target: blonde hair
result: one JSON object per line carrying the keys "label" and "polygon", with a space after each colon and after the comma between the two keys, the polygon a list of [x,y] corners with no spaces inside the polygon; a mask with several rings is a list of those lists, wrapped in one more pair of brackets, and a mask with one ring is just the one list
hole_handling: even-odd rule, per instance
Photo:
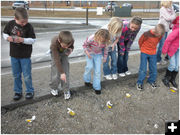
{"label": "blonde hair", "polygon": [[121,33],[122,31],[123,24],[122,20],[118,17],[112,17],[110,20],[109,24],[108,25],[108,29],[111,35],[114,36],[117,34]]}
{"label": "blonde hair", "polygon": [[104,29],[100,29],[95,33],[94,38],[95,41],[99,41],[100,37],[101,38],[105,39],[105,44],[108,45],[110,44],[110,34],[108,30]]}
{"label": "blonde hair", "polygon": [[61,31],[59,34],[59,41],[62,43],[66,43],[64,44],[68,45],[74,40],[71,32],[69,31]]}
{"label": "blonde hair", "polygon": [[155,26],[155,33],[160,33],[161,36],[164,35],[165,31],[165,28],[163,24],[159,24]]}
{"label": "blonde hair", "polygon": [[170,8],[172,5],[172,1],[170,0],[166,0],[168,1],[163,0],[162,2],[161,0],[161,7]]}

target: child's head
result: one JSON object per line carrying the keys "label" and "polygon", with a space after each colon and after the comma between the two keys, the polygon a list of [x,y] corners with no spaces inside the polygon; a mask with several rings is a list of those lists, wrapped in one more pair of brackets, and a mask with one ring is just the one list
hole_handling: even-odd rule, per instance
{"label": "child's head", "polygon": [[170,0],[165,0],[167,1],[163,0],[161,2],[161,7],[170,8],[172,7],[172,1]]}
{"label": "child's head", "polygon": [[131,21],[130,22],[130,30],[133,31],[137,31],[140,27],[142,23],[142,19],[139,17],[133,17]]}
{"label": "child's head", "polygon": [[16,8],[14,16],[15,16],[15,19],[16,23],[22,26],[25,26],[27,24],[28,20],[28,14],[25,8],[19,7],[20,8]]}
{"label": "child's head", "polygon": [[154,33],[156,37],[160,37],[164,35],[165,31],[165,28],[163,24],[160,24],[156,25],[154,29]]}
{"label": "child's head", "polygon": [[108,25],[108,29],[111,35],[113,36],[121,34],[122,30],[123,24],[122,20],[118,17],[112,17]]}
{"label": "child's head", "polygon": [[109,44],[110,42],[110,34],[108,30],[104,29],[100,29],[95,33],[94,38],[94,40],[100,44]]}
{"label": "child's head", "polygon": [[71,32],[69,31],[61,31],[59,34],[58,41],[61,45],[61,47],[66,48],[68,48],[71,44],[73,41],[74,40]]}

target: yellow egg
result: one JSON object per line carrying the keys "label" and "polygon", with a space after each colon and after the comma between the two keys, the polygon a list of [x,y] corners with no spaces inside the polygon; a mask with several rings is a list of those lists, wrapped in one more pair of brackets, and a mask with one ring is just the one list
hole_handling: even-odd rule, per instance
{"label": "yellow egg", "polygon": [[71,111],[68,113],[72,116],[76,115],[75,114],[75,112]]}
{"label": "yellow egg", "polygon": [[170,89],[174,94],[176,91],[172,89]]}
{"label": "yellow egg", "polygon": [[25,120],[28,122],[33,122],[29,119]]}
{"label": "yellow egg", "polygon": [[109,109],[110,108],[111,110],[112,106],[108,105],[107,105]]}

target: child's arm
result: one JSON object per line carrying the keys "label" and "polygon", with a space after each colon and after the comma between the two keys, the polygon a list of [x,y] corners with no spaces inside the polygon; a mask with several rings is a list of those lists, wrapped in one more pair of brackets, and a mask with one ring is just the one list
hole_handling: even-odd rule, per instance
{"label": "child's arm", "polygon": [[90,53],[88,51],[89,46],[90,42],[89,42],[88,38],[87,38],[83,45],[84,52],[85,52],[89,59],[91,59]]}
{"label": "child's arm", "polygon": [[104,50],[103,63],[105,63],[108,55],[108,47],[105,47]]}
{"label": "child's arm", "polygon": [[160,8],[160,14],[165,20],[170,22],[174,20],[176,18],[176,14],[172,8],[172,12],[170,15],[169,10],[168,12],[166,8],[162,8],[161,10]]}
{"label": "child's arm", "polygon": [[114,48],[117,43],[118,43],[119,39],[117,36],[116,39],[113,43],[112,46],[112,51],[114,51]]}
{"label": "child's arm", "polygon": [[141,47],[145,39],[144,35],[143,33],[139,39],[138,44],[139,42],[139,47],[141,50]]}
{"label": "child's arm", "polygon": [[3,37],[6,41],[13,42],[13,38],[7,34],[5,33],[3,33]]}

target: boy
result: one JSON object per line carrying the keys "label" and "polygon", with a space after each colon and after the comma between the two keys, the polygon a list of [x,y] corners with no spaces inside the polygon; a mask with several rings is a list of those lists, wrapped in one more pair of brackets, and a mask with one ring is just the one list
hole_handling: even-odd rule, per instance
{"label": "boy", "polygon": [[52,39],[50,47],[51,53],[51,60],[52,58],[51,67],[51,80],[50,84],[51,92],[52,95],[57,96],[58,94],[58,88],[60,82],[61,84],[61,86],[64,91],[64,97],[65,99],[69,99],[71,95],[69,89],[69,62],[68,57],[73,50],[74,48],[74,40],[71,32],[67,31],[61,31],[58,36],[56,36]]}
{"label": "boy", "polygon": [[32,25],[29,23],[28,22],[28,15],[26,9],[22,8],[16,8],[15,12],[15,16],[14,20],[9,21],[5,27],[3,34],[4,39],[10,42],[10,53],[11,59],[12,71],[14,79],[14,90],[15,94],[13,99],[15,100],[19,100],[22,96],[22,85],[21,74],[23,73],[25,85],[26,87],[26,99],[29,99],[33,98],[34,94],[34,89],[32,84],[31,69],[31,59],[30,59],[32,51],[32,45],[35,41],[36,36],[35,35]]}
{"label": "boy", "polygon": [[132,72],[128,71],[127,60],[128,62],[128,53],[132,44],[133,44],[134,39],[135,39],[137,34],[139,31],[141,27],[142,21],[142,19],[138,17],[133,17],[131,21],[130,22],[124,21],[123,22],[124,27],[123,25],[123,27],[121,36],[117,45],[118,47],[118,56],[117,65],[118,73],[120,77],[123,77],[127,75],[130,75],[131,73]]}
{"label": "boy", "polygon": [[139,45],[141,53],[141,61],[139,70],[139,74],[137,84],[137,90],[143,90],[143,82],[146,76],[147,68],[147,60],[149,63],[149,75],[148,82],[151,86],[153,89],[157,87],[156,83],[157,71],[157,66],[156,64],[157,60],[156,49],[157,45],[161,39],[165,32],[165,28],[163,24],[158,24],[155,28],[148,31],[144,33],[143,34],[140,38],[139,41]]}

